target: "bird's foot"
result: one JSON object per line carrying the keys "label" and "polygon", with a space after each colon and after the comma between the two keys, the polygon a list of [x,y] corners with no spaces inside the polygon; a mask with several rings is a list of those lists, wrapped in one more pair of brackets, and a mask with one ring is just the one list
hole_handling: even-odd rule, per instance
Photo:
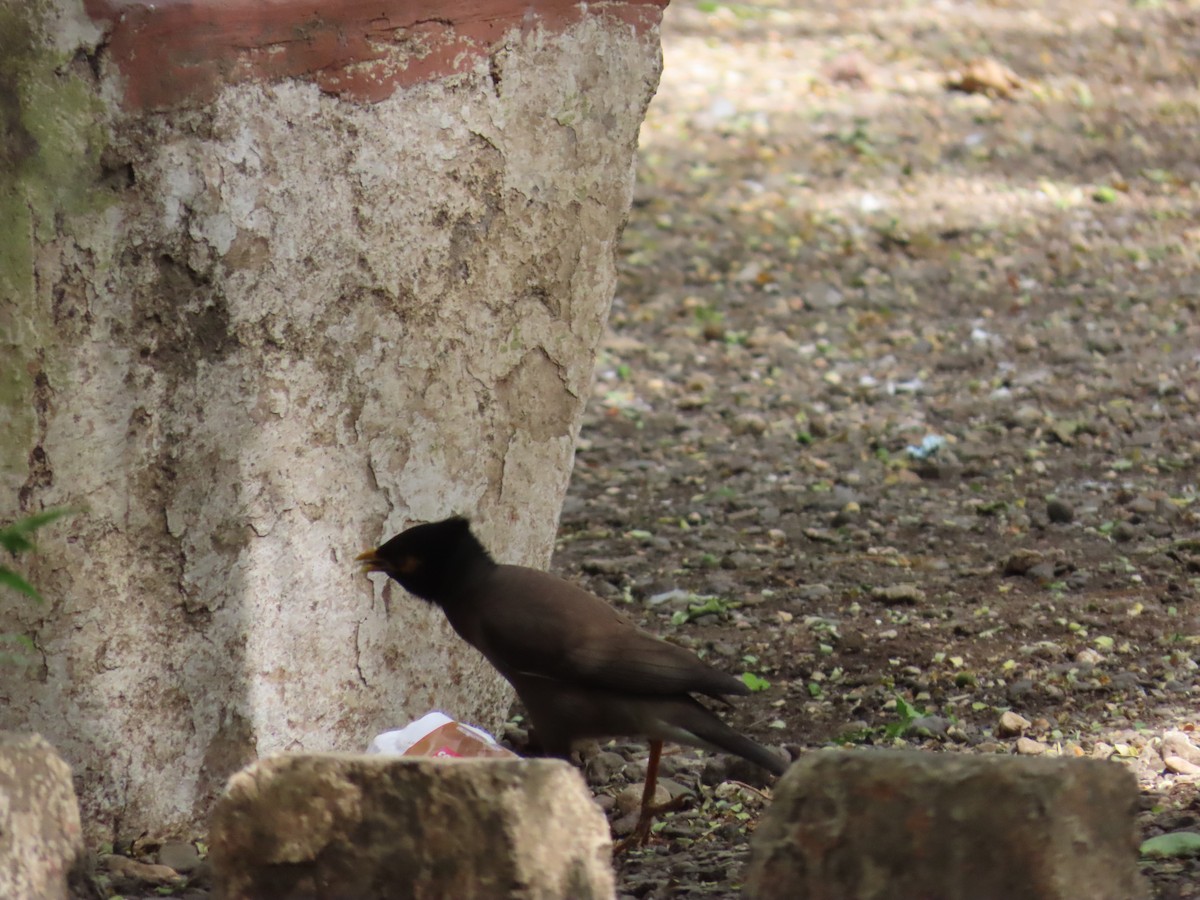
{"label": "bird's foot", "polygon": [[686,794],[682,794],[667,802],[656,806],[643,807],[633,831],[626,837],[616,843],[613,850],[614,854],[620,854],[629,850],[644,846],[650,841],[652,834],[652,827],[655,817],[666,812],[674,812],[685,808],[691,797]]}

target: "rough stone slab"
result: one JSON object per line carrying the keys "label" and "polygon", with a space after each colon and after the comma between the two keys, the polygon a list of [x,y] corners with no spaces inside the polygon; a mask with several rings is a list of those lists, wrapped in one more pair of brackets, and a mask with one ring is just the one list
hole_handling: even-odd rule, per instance
{"label": "rough stone slab", "polygon": [[234,776],[213,814],[209,849],[219,895],[229,900],[260,898],[446,898],[491,900],[553,898],[612,898],[615,890],[611,860],[612,846],[607,823],[576,770],[559,760],[438,760],[331,754],[278,756],[255,763]]}
{"label": "rough stone slab", "polygon": [[1138,789],[1132,776],[1118,765],[1096,761],[990,757],[908,752],[813,753],[794,764],[778,785],[773,803],[756,832],[744,895],[755,900],[1005,900],[1131,900],[1145,895],[1136,869],[1137,847],[1134,820]]}
{"label": "rough stone slab", "polygon": [[0,897],[53,900],[69,897],[69,878],[81,857],[83,846],[79,810],[72,784],[71,770],[48,742],[38,735],[0,732]]}

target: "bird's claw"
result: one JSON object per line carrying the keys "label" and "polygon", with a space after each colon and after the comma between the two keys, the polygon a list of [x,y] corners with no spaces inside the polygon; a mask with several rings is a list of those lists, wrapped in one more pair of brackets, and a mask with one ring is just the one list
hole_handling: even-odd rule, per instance
{"label": "bird's claw", "polygon": [[665,803],[643,809],[633,831],[626,837],[616,843],[613,850],[614,854],[620,854],[632,849],[644,846],[649,843],[652,836],[652,827],[655,817],[666,812],[676,812],[686,807],[690,797],[686,794],[682,794]]}

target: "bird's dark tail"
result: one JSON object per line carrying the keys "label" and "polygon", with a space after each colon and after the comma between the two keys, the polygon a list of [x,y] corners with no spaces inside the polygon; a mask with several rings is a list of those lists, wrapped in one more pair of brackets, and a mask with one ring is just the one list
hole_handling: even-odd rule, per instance
{"label": "bird's dark tail", "polygon": [[706,749],[723,751],[741,757],[778,776],[783,774],[787,767],[785,760],[774,752],[736,731],[699,703],[690,700],[673,708],[669,717],[664,717],[667,723],[678,730],[671,738],[680,742],[702,747]]}

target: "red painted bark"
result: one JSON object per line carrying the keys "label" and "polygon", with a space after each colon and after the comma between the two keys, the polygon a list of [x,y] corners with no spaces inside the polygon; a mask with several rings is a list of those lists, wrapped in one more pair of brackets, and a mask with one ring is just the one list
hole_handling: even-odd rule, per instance
{"label": "red painted bark", "polygon": [[224,84],[250,81],[309,80],[328,93],[372,103],[390,96],[399,87],[468,71],[514,28],[560,31],[588,16],[615,18],[642,32],[658,23],[668,0],[621,0],[583,4],[572,0],[444,0],[438,3],[401,0],[83,0],[89,15],[107,30],[106,54],[124,78],[124,103],[129,109],[156,109],[206,102]]}

